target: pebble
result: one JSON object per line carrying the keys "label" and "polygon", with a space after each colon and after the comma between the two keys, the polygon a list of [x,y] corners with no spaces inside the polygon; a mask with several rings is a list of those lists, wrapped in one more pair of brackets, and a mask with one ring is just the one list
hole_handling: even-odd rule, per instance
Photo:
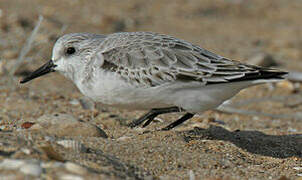
{"label": "pebble", "polygon": [[0,127],[0,131],[2,131],[7,128],[6,127],[5,125],[1,125]]}
{"label": "pebble", "polygon": [[190,169],[188,173],[189,177],[189,180],[195,180],[195,175],[193,171],[191,170]]}
{"label": "pebble", "polygon": [[76,152],[80,153],[84,153],[87,152],[87,148],[81,143],[77,141],[73,140],[59,140],[58,139],[57,144],[61,145],[65,148],[71,149],[75,151]]}
{"label": "pebble", "polygon": [[21,167],[25,162],[26,161],[15,159],[4,159],[0,164],[0,168],[14,170],[12,169],[17,169]]}
{"label": "pebble", "polygon": [[62,162],[64,161],[64,159],[60,153],[57,153],[59,152],[55,150],[51,144],[43,144],[45,145],[40,145],[40,147],[39,148],[45,153],[48,158],[54,160]]}
{"label": "pebble", "polygon": [[223,125],[227,124],[224,122],[224,121],[216,119],[214,119],[213,122],[216,123]]}
{"label": "pebble", "polygon": [[67,170],[72,173],[80,175],[85,175],[87,173],[87,169],[77,164],[70,162],[66,162],[64,165],[66,169]]}
{"label": "pebble", "polygon": [[14,174],[10,174],[6,175],[5,174],[1,174],[0,180],[11,180],[22,179],[22,177],[20,177]]}
{"label": "pebble", "polygon": [[24,154],[29,155],[31,154],[31,150],[26,148],[22,148],[21,150]]}
{"label": "pebble", "polygon": [[74,105],[79,105],[80,103],[77,99],[73,99],[69,101],[69,104]]}
{"label": "pebble", "polygon": [[40,176],[42,172],[42,167],[41,169],[40,165],[36,164],[29,163],[25,164],[20,168],[20,170],[21,172],[27,175],[38,176]]}
{"label": "pebble", "polygon": [[275,59],[274,59],[272,55],[265,53],[260,53],[258,54],[257,54],[248,60],[248,63],[251,64],[259,66],[266,67],[277,66],[278,64]]}
{"label": "pebble", "polygon": [[132,138],[128,136],[122,136],[118,138],[115,140],[121,141],[130,140]]}
{"label": "pebble", "polygon": [[295,83],[289,81],[287,80],[283,80],[285,81],[281,81],[277,83],[277,86],[283,88],[287,89],[291,92],[294,93],[299,91],[299,85],[298,85]]}
{"label": "pebble", "polygon": [[2,58],[5,59],[14,59],[18,56],[18,52],[13,50],[5,50],[7,51],[3,51]]}
{"label": "pebble", "polygon": [[298,171],[302,170],[302,167],[293,167],[293,169]]}
{"label": "pebble", "polygon": [[0,168],[3,169],[12,170],[16,170],[18,169],[23,173],[27,175],[38,176],[40,176],[42,172],[42,167],[40,167],[39,163],[38,165],[39,161],[33,160],[27,160],[9,159],[4,159],[0,164]]}
{"label": "pebble", "polygon": [[56,139],[52,136],[46,136],[44,137],[45,141],[52,142],[56,141],[54,140]]}
{"label": "pebble", "polygon": [[297,71],[290,71],[286,78],[290,81],[295,82],[302,82],[302,73]]}
{"label": "pebble", "polygon": [[21,126],[21,128],[26,129],[27,129],[34,125],[36,123],[28,122],[24,122]]}
{"label": "pebble", "polygon": [[42,168],[60,168],[65,165],[63,164],[65,163],[60,162],[52,161],[48,162],[42,162],[41,165]]}
{"label": "pebble", "polygon": [[288,128],[288,132],[297,132],[297,129],[292,128]]}
{"label": "pebble", "polygon": [[58,178],[61,180],[82,180],[84,179],[80,176],[68,174],[65,174],[61,176]]}
{"label": "pebble", "polygon": [[55,114],[50,114],[44,115],[35,120],[35,124],[29,128],[29,130],[40,131],[41,131],[60,137],[66,137],[64,136],[71,137],[75,136],[88,137],[101,137],[106,138],[108,137],[104,131],[98,127],[92,124],[85,122],[81,122],[72,116],[68,114],[57,113]]}

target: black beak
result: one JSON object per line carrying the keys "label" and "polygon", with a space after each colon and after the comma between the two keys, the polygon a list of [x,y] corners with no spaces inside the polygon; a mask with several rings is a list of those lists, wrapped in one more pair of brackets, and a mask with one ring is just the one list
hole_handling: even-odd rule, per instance
{"label": "black beak", "polygon": [[28,76],[24,78],[24,79],[19,82],[22,83],[22,84],[27,82],[31,80],[46,74],[51,72],[55,72],[54,67],[56,67],[56,64],[55,66],[52,60],[49,61],[45,64],[33,72]]}

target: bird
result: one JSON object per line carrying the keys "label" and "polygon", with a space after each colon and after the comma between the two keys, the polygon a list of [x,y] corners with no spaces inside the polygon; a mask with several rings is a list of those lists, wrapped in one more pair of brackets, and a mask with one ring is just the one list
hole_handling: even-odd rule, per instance
{"label": "bird", "polygon": [[59,72],[72,81],[83,95],[88,97],[104,106],[110,106],[132,110],[149,110],[146,114],[131,122],[129,126],[133,128],[143,124],[142,128],[148,126],[158,115],[170,113],[184,112],[184,115],[160,130],[170,130],[188,120],[197,114],[216,108],[234,96],[243,89],[263,83],[283,80],[287,72],[276,69],[256,66],[223,57],[201,47],[169,35],[151,32],[119,32],[106,35],[87,33],[72,33],[61,36],[55,43],[53,47],[51,60],[24,78],[20,83],[24,83],[51,72]]}

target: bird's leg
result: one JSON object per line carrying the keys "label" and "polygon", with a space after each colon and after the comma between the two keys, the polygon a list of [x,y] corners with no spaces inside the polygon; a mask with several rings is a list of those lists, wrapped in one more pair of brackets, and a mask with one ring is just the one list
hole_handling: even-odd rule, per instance
{"label": "bird's leg", "polygon": [[147,113],[141,117],[135,120],[128,125],[131,127],[135,127],[139,125],[147,120],[147,122],[142,126],[145,127],[151,123],[157,115],[163,114],[175,112],[181,112],[181,109],[178,107],[168,107],[170,108],[165,108],[153,109],[151,110]]}
{"label": "bird's leg", "polygon": [[175,127],[184,122],[187,120],[188,120],[194,116],[195,115],[191,113],[187,113],[179,119],[175,121],[167,126],[161,129],[161,130],[165,131],[170,130]]}

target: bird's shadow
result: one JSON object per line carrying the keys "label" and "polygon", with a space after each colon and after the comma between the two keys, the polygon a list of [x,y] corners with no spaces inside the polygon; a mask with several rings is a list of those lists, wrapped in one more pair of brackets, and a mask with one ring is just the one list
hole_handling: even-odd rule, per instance
{"label": "bird's shadow", "polygon": [[206,139],[213,140],[219,140],[228,141],[245,150],[251,153],[278,158],[298,157],[301,158],[302,156],[302,134],[284,135],[268,135],[258,131],[241,131],[237,130],[235,131],[229,131],[223,127],[211,125],[208,129],[196,128],[192,130],[181,132],[182,135],[185,141],[188,142],[192,140],[202,140]]}

